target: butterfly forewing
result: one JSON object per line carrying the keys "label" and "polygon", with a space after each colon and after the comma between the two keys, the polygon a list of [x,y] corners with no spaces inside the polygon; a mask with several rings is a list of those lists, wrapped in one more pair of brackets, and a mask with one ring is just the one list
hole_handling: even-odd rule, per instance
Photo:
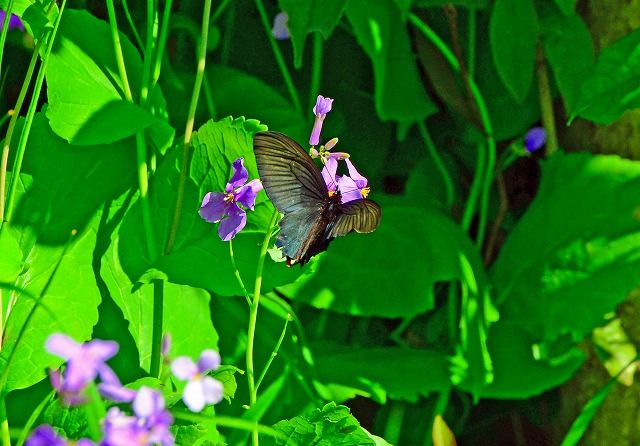
{"label": "butterfly forewing", "polygon": [[327,227],[327,238],[333,238],[345,235],[353,231],[361,233],[368,233],[373,231],[378,227],[381,217],[381,211],[380,207],[376,202],[366,199],[360,199],[339,205],[337,211],[333,224]]}
{"label": "butterfly forewing", "polygon": [[300,145],[285,135],[275,132],[259,132],[254,137],[254,150],[260,176],[265,189],[270,199],[278,209],[285,214],[313,207],[326,200],[328,193],[327,188],[314,161]]}

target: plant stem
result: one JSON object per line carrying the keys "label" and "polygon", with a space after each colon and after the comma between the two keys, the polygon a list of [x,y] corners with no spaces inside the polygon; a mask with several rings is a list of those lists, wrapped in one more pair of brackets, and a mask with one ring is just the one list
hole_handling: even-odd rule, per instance
{"label": "plant stem", "polygon": [[131,15],[128,7],[127,0],[122,0],[123,9],[127,20],[129,24],[133,34],[136,43],[141,51],[143,50],[144,46],[141,38],[136,28]]}
{"label": "plant stem", "polygon": [[3,446],[11,446],[11,441],[8,421],[6,407],[6,402],[5,397],[0,397],[0,434],[2,438],[2,442]]}
{"label": "plant stem", "polygon": [[314,106],[316,102],[316,99],[320,92],[322,69],[323,47],[322,36],[318,31],[313,34],[313,56],[311,74],[310,90],[309,95],[310,93],[308,109],[311,110]]}
{"label": "plant stem", "polygon": [[542,122],[546,132],[547,137],[546,142],[546,156],[549,157],[558,150],[558,143],[553,106],[553,102],[545,57],[541,46],[538,46],[537,53],[537,58],[536,71],[538,82],[539,98],[540,102]]}
{"label": "plant stem", "polygon": [[273,361],[277,355],[280,347],[284,339],[287,330],[288,324],[291,320],[291,314],[287,314],[287,317],[283,329],[274,349],[271,354],[257,382],[255,389],[257,394],[257,392]]}
{"label": "plant stem", "polygon": [[301,103],[299,98],[291,76],[285,63],[284,58],[276,41],[272,34],[269,19],[262,0],[254,0],[257,8],[264,28],[276,60],[278,66],[285,82],[285,84],[294,107],[298,113],[302,114],[302,110]]}
{"label": "plant stem", "polygon": [[406,403],[403,401],[391,401],[390,407],[385,426],[383,436],[390,444],[398,444],[402,430],[402,426],[406,411]]}
{"label": "plant stem", "polygon": [[133,98],[127,75],[122,49],[120,43],[119,33],[113,0],[106,0],[107,9],[112,37],[112,41],[118,69],[122,82],[123,91],[127,100],[133,103]]}
{"label": "plant stem", "polygon": [[199,96],[204,76],[206,61],[206,46],[208,39],[208,32],[210,20],[211,4],[211,0],[205,0],[204,7],[202,25],[202,33],[199,45],[197,69],[185,131],[183,145],[183,154],[173,219],[170,229],[165,248],[165,254],[169,254],[172,250],[174,245],[184,199],[184,192],[186,180],[188,174],[190,154],[190,146]]}
{"label": "plant stem", "polygon": [[229,240],[229,245],[230,257],[235,276],[242,290],[247,302],[250,307],[251,305],[251,299],[246,288],[242,279],[239,271],[236,265],[234,253],[233,248],[233,239]]}
{"label": "plant stem", "polygon": [[[264,264],[272,232],[276,222],[279,212],[275,210],[266,233],[262,244],[257,266],[254,292],[250,310],[247,340],[246,363],[249,394],[250,402],[249,407],[253,406],[257,400],[257,389],[255,384],[254,365],[254,346],[256,325],[261,291]],[[252,445],[258,446],[258,430],[252,431]]]}
{"label": "plant stem", "polygon": [[453,182],[443,161],[439,154],[424,122],[418,122],[417,125],[422,138],[428,151],[434,162],[436,168],[441,175],[445,188],[445,195],[446,205],[448,209],[451,209],[454,199],[454,191]]}
{"label": "plant stem", "polygon": [[161,364],[162,358],[161,351],[163,331],[164,290],[164,280],[156,279],[152,281],[154,293],[153,294],[153,322],[151,347],[150,376],[160,378]]}
{"label": "plant stem", "polygon": [[7,7],[5,11],[5,17],[2,24],[2,28],[0,34],[0,80],[2,77],[1,75],[2,71],[2,63],[4,50],[6,39],[7,33],[8,35],[9,22],[11,18],[13,5],[15,0],[9,0]]}

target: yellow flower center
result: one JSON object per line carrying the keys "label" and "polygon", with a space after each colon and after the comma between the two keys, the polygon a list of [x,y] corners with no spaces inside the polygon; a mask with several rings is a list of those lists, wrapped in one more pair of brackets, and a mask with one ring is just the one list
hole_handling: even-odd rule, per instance
{"label": "yellow flower center", "polygon": [[225,194],[224,202],[227,203],[233,203],[234,201],[234,196],[233,192],[232,192]]}
{"label": "yellow flower center", "polygon": [[361,189],[361,193],[363,198],[367,198],[367,197],[370,192],[370,187],[365,187]]}

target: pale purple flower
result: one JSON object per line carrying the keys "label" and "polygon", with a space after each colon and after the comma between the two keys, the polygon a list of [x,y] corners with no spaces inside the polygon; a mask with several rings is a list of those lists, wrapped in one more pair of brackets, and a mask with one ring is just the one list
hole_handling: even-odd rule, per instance
{"label": "pale purple flower", "polygon": [[288,16],[286,12],[279,12],[274,18],[272,32],[272,34],[276,40],[286,40],[290,38],[290,33],[287,25],[288,21]]}
{"label": "pale purple flower", "polygon": [[199,213],[202,218],[211,223],[220,223],[218,230],[220,238],[224,241],[230,241],[246,224],[246,211],[239,204],[250,210],[254,209],[257,194],[263,187],[259,179],[255,179],[248,182],[248,170],[243,166],[244,158],[239,158],[233,162],[233,174],[231,179],[226,185],[225,193],[210,192],[205,195]]}
{"label": "pale purple flower", "polygon": [[546,142],[546,130],[542,127],[532,127],[526,134],[524,138],[525,149],[530,153],[534,153],[542,147],[543,147]]}
{"label": "pale purple flower", "polygon": [[330,196],[336,193],[338,186],[338,182],[339,178],[337,175],[338,160],[334,158],[328,158],[321,172],[321,174],[326,185]]}
{"label": "pale purple flower", "polygon": [[362,198],[366,198],[370,190],[367,178],[361,175],[349,159],[345,159],[349,173],[350,174],[339,177],[338,181],[338,185],[341,195],[341,202],[345,203]]}
{"label": "pale purple flower", "polygon": [[77,342],[67,335],[61,334],[51,334],[45,344],[45,350],[66,360],[67,364],[63,375],[58,371],[52,371],[50,375],[53,387],[57,390],[67,404],[74,405],[82,403],[85,399],[82,394],[87,385],[92,382],[99,374],[102,382],[112,382],[118,379],[113,371],[105,362],[116,354],[119,347],[115,341],[106,341],[97,339],[83,344]]}
{"label": "pale purple flower", "polygon": [[322,127],[326,114],[330,112],[332,107],[333,99],[319,95],[317,98],[316,104],[313,109],[313,113],[315,114],[315,120],[313,128],[310,136],[309,143],[310,145],[314,146],[319,144]]}
{"label": "pale purple flower", "polygon": [[209,349],[202,352],[197,363],[187,356],[178,357],[172,362],[171,369],[174,375],[179,379],[189,381],[185,387],[183,394],[183,400],[186,406],[193,412],[199,412],[208,404],[215,404],[221,401],[223,397],[223,387],[221,383],[215,379],[206,375],[207,372],[218,368],[220,364],[220,356],[216,351]]}
{"label": "pale purple flower", "polygon": [[[22,22],[19,17],[13,14],[12,14],[9,20],[9,22],[8,26],[9,30],[14,29],[19,29],[23,31],[24,31],[24,26]],[[0,10],[0,30],[1,32],[6,16],[6,12],[2,10]]]}
{"label": "pale purple flower", "polygon": [[93,446],[96,444],[89,439],[85,438],[76,441],[70,442],[57,434],[51,426],[44,424],[34,430],[26,441],[24,446],[67,446],[71,444],[78,446]]}
{"label": "pale purple flower", "polygon": [[173,421],[171,414],[165,408],[164,397],[157,391],[147,387],[141,387],[133,400],[132,408],[135,416],[129,416],[116,407],[112,407],[108,412],[104,422],[104,431],[105,437],[100,446],[147,446],[159,444],[163,446],[171,446],[175,443],[169,428]]}

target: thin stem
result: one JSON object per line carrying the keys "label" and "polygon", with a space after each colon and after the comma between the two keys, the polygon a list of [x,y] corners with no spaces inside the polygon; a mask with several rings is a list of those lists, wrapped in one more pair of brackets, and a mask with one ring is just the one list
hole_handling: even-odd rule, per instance
{"label": "thin stem", "polygon": [[102,436],[101,427],[101,420],[106,416],[106,411],[102,400],[98,391],[95,383],[91,382],[87,388],[87,393],[89,397],[88,403],[84,405],[84,410],[87,419],[89,432],[92,439],[98,442]]}
{"label": "thin stem", "polygon": [[163,57],[164,56],[169,29],[169,19],[171,14],[172,0],[166,0],[162,20],[162,24],[160,30],[160,35],[153,65],[152,79],[152,83],[150,86],[150,90],[152,90],[156,84],[160,76]]}
{"label": "thin stem", "polygon": [[[247,342],[246,361],[248,385],[250,402],[249,407],[253,406],[257,400],[257,389],[255,384],[254,365],[254,346],[256,325],[261,291],[264,264],[272,232],[277,220],[279,212],[275,210],[265,235],[258,260],[253,298],[250,310],[247,337]],[[258,446],[258,430],[252,431],[252,445]]]}
{"label": "thin stem", "polygon": [[276,41],[272,34],[270,22],[263,3],[262,0],[254,0],[259,13],[263,25],[280,71],[283,78],[290,97],[295,108],[298,113],[302,114],[302,110],[301,103],[292,79],[285,62],[284,58]]}
{"label": "thin stem", "polygon": [[316,99],[320,92],[322,69],[323,47],[322,35],[318,32],[314,32],[313,35],[313,55],[311,72],[310,93],[308,109],[311,110],[314,106],[316,102]]}
{"label": "thin stem", "polygon": [[113,45],[119,73],[122,80],[124,93],[127,100],[133,103],[133,98],[127,75],[123,54],[121,46],[114,5],[113,0],[107,0],[106,2]]}
{"label": "thin stem", "polygon": [[553,106],[553,101],[546,62],[543,51],[541,46],[538,46],[537,53],[537,60],[536,71],[538,82],[539,98],[540,102],[542,122],[546,132],[547,137],[546,142],[546,156],[549,157],[558,150],[558,143]]}
{"label": "thin stem", "polygon": [[434,162],[436,168],[439,172],[445,185],[445,195],[446,205],[448,209],[451,209],[454,199],[454,189],[453,182],[445,165],[436,148],[424,122],[417,122],[418,129],[430,155]]}
{"label": "thin stem", "polygon": [[149,86],[151,75],[151,67],[155,45],[155,40],[157,37],[157,10],[155,7],[155,0],[147,0],[147,20],[146,41],[143,59],[143,67],[140,97],[140,104],[144,107],[146,107],[149,96]]}
{"label": "thin stem", "polygon": [[160,376],[162,357],[161,351],[163,331],[164,290],[164,280],[157,279],[152,281],[154,290],[153,299],[153,322],[151,348],[150,376],[159,378]]}
{"label": "thin stem", "polygon": [[9,0],[7,7],[5,11],[5,17],[3,21],[2,28],[0,34],[0,78],[2,78],[1,74],[2,72],[2,64],[4,49],[5,47],[6,37],[8,33],[9,23],[11,18],[13,5],[15,0]]}
{"label": "thin stem", "polygon": [[490,232],[485,251],[484,260],[485,265],[489,265],[493,257],[501,224],[505,217],[509,208],[508,197],[503,175],[502,170],[499,165],[496,168],[497,185],[500,199],[500,205],[495,220],[492,225],[492,228]]}
{"label": "thin stem", "polygon": [[173,248],[181,215],[184,198],[184,190],[189,166],[191,137],[193,130],[196,110],[204,74],[206,63],[206,46],[208,39],[208,32],[210,20],[211,4],[211,0],[205,0],[202,24],[202,33],[199,45],[197,70],[191,100],[184,137],[182,162],[172,224],[170,229],[165,248],[165,254],[169,254]]}
{"label": "thin stem", "polygon": [[[12,217],[14,200],[27,142],[37,107],[38,102],[43,84],[51,50],[56,37],[62,15],[67,1],[63,0],[53,28],[47,39],[45,53],[38,71],[32,94],[30,103],[22,130],[12,169],[11,181],[9,187],[5,211],[6,215],[6,221],[10,221]],[[56,3],[52,0],[51,7]],[[44,35],[41,40],[45,40]]]}
{"label": "thin stem", "polygon": [[284,339],[287,330],[288,324],[291,320],[291,314],[288,313],[285,322],[283,329],[274,349],[271,354],[257,382],[255,390],[256,390],[256,394],[273,361],[277,355],[280,347]]}
{"label": "thin stem", "polygon": [[212,15],[211,20],[212,23],[215,23],[219,17],[224,11],[228,5],[231,1],[232,0],[223,0],[220,4],[216,9]]}
{"label": "thin stem", "polygon": [[250,307],[251,305],[251,299],[246,288],[242,279],[239,271],[236,265],[234,253],[233,248],[233,238],[229,242],[229,246],[230,256],[232,267],[234,271],[234,274],[242,290],[247,302]]}
{"label": "thin stem", "polygon": [[134,36],[134,38],[140,50],[143,50],[144,46],[141,38],[136,28],[131,15],[128,7],[127,0],[122,0],[122,4],[125,15],[126,18]]}
{"label": "thin stem", "polygon": [[477,201],[480,194],[482,184],[483,176],[482,174],[485,168],[486,150],[478,143],[477,157],[474,175],[471,187],[464,210],[461,223],[464,230],[468,231],[471,225],[472,220],[475,213]]}
{"label": "thin stem", "polygon": [[0,400],[0,433],[2,440],[3,446],[11,446],[11,441],[8,421],[6,407],[6,401],[3,396]]}
{"label": "thin stem", "polygon": [[385,440],[392,444],[398,444],[402,430],[402,426],[407,407],[405,402],[401,401],[392,401],[390,407],[385,426],[383,436]]}
{"label": "thin stem", "polygon": [[56,394],[55,388],[47,394],[36,407],[23,427],[19,437],[17,441],[17,446],[23,446],[33,427],[40,417],[42,413]]}

